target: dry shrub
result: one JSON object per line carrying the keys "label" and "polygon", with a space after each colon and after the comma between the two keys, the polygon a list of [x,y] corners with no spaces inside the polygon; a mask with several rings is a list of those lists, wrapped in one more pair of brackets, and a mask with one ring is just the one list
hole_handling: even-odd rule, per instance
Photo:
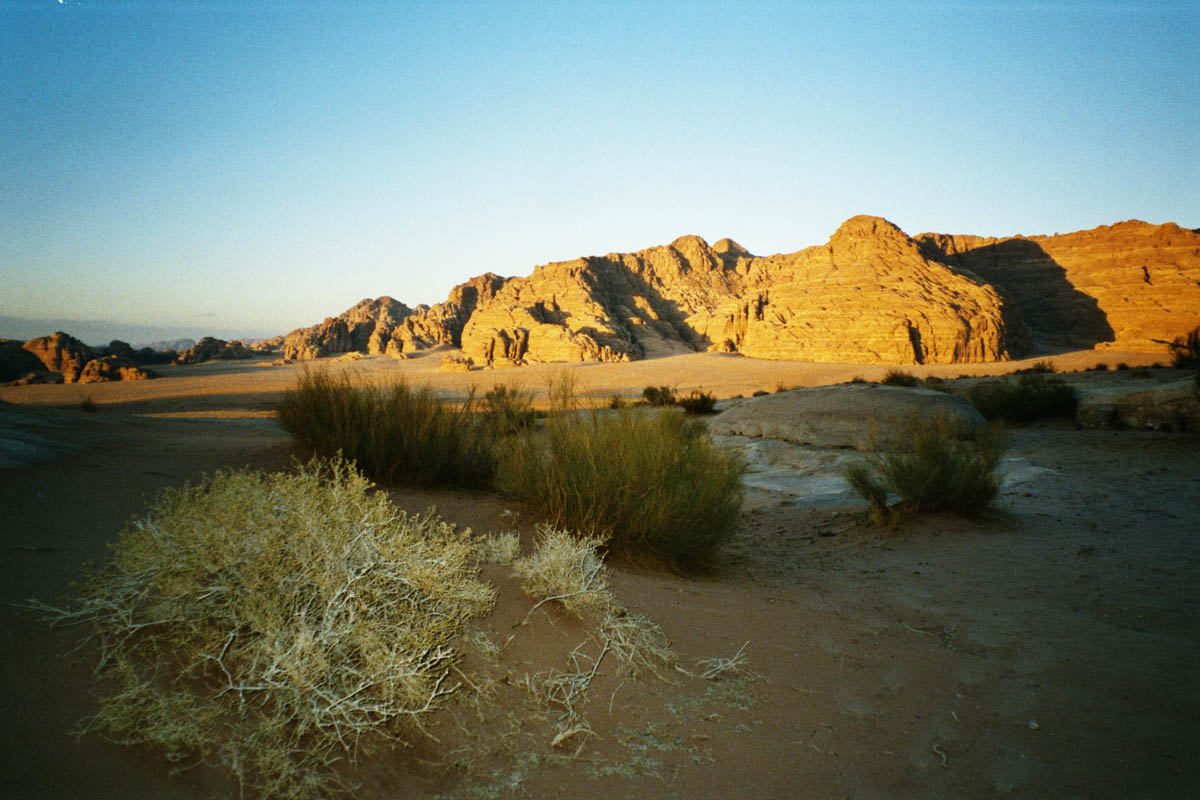
{"label": "dry shrub", "polygon": [[610,551],[635,560],[665,562],[685,569],[706,567],[732,534],[741,510],[743,464],[715,447],[702,423],[686,419],[678,409],[649,410],[643,407],[610,412],[575,412],[559,407],[539,433],[510,439],[499,447],[496,485],[502,492],[542,509],[559,525],[606,538]]}
{"label": "dry shrub", "polygon": [[[403,382],[377,386],[354,386],[345,374],[335,377],[327,371],[305,369],[296,387],[286,392],[276,409],[282,425],[300,441],[322,456],[333,457],[340,453],[355,462],[359,469],[377,481],[388,483],[403,482],[425,485],[482,486],[490,479],[495,466],[492,450],[495,429],[487,423],[488,417],[475,413],[472,397],[460,406],[442,401],[427,387],[415,390]],[[517,414],[516,392],[493,400],[492,407],[504,414]]]}
{"label": "dry shrub", "polygon": [[1015,382],[1007,380],[984,381],[969,388],[964,395],[988,421],[1027,422],[1042,418],[1074,416],[1079,401],[1075,389],[1060,378],[1048,376],[1046,372],[1026,372],[1018,376]]}
{"label": "dry shrub", "polygon": [[89,576],[70,608],[53,610],[56,621],[87,625],[98,646],[99,711],[83,728],[103,731],[120,742],[157,744],[173,762],[193,757],[223,763],[261,797],[304,798],[323,795],[340,788],[333,764],[408,738],[458,687],[452,676],[458,656],[453,644],[470,619],[490,612],[495,591],[477,578],[468,535],[433,517],[410,516],[394,507],[345,461],[312,461],[293,474],[219,472],[199,486],[162,492],[144,518],[133,521],[120,535],[110,564]]}
{"label": "dry shrub", "polygon": [[[1003,433],[990,427],[971,435],[951,418],[936,416],[914,418],[905,426],[910,450],[903,452],[885,452],[875,448],[869,451],[864,460],[853,463],[845,472],[846,481],[868,502],[873,519],[878,523],[894,522],[897,514],[930,511],[951,511],[966,514],[975,513],[991,503],[1000,488],[995,471],[1006,445]],[[900,498],[893,505],[887,501],[892,494]]]}
{"label": "dry shrub", "polygon": [[576,734],[592,731],[581,713],[588,691],[606,656],[613,655],[621,674],[636,680],[644,671],[655,672],[675,665],[675,657],[665,636],[657,624],[645,617],[631,613],[616,600],[609,589],[608,574],[599,551],[603,539],[580,536],[543,524],[540,528],[533,553],[514,560],[512,569],[523,578],[522,589],[532,597],[540,598],[527,615],[525,622],[543,605],[557,601],[568,611],[595,625],[593,638],[600,650],[590,655],[582,642],[569,655],[570,668],[525,676],[522,681],[540,705],[560,712],[554,742],[559,743]]}
{"label": "dry shrub", "polygon": [[917,387],[921,383],[920,379],[911,373],[902,370],[890,369],[881,381],[883,385],[902,387]]}
{"label": "dry shrub", "polygon": [[715,409],[716,400],[715,396],[697,389],[691,392],[678,400],[678,404],[686,413],[693,414],[707,414],[712,413]]}
{"label": "dry shrub", "polygon": [[1176,338],[1168,345],[1172,358],[1172,365],[1176,368],[1200,367],[1200,325],[1197,325],[1193,330]]}

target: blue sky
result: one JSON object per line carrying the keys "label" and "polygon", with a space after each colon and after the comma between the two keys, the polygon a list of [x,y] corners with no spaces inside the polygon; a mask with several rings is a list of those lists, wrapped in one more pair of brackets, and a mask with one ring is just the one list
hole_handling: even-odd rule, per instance
{"label": "blue sky", "polygon": [[755,253],[789,252],[825,241],[843,219],[862,212],[885,216],[911,234],[927,231],[1000,235],[1066,232],[1131,218],[1200,227],[1200,13],[1192,2],[1096,3],[484,3],[0,0],[0,317],[110,320],[221,335],[271,335],[319,321],[363,298],[389,294],[410,304],[442,301],[453,285],[483,271],[524,275],[543,262],[665,244],[681,234],[734,238]]}

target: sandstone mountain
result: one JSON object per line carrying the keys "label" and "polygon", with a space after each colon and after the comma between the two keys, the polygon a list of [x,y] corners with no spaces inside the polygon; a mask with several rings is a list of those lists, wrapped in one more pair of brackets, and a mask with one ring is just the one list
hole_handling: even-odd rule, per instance
{"label": "sandstone mountain", "polygon": [[454,288],[445,303],[411,309],[389,297],[362,301],[343,314],[284,336],[284,357],[309,358],[351,351],[404,354],[441,345],[459,348],[477,364],[498,365],[537,361],[624,361],[709,349],[761,358],[851,363],[960,363],[1005,360],[1057,346],[1087,347],[1102,343],[1139,350],[1154,350],[1200,321],[1200,235],[1172,224],[1157,226],[1135,221],[1062,236],[1002,239],[929,234],[913,239],[882,217],[858,216],[844,222],[826,244],[790,253],[757,258],[728,238],[711,246],[697,236],[684,236],[665,246],[542,265],[526,277],[503,278],[489,272]]}

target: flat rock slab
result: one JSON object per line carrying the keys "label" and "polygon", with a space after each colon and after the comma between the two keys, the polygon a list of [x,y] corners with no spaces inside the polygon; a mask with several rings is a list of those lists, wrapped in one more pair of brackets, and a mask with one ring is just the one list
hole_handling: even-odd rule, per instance
{"label": "flat rock slab", "polygon": [[949,394],[925,389],[886,386],[877,384],[854,383],[788,391],[745,400],[725,411],[710,424],[713,434],[777,439],[811,447],[867,449],[873,445],[886,449],[896,448],[904,443],[906,423],[913,418],[941,415],[962,424],[967,431],[987,424],[979,412],[965,400]]}
{"label": "flat rock slab", "polygon": [[62,441],[62,436],[56,432],[63,426],[60,421],[15,408],[6,404],[0,407],[0,469],[15,468],[39,464],[53,463],[58,460],[62,452],[78,449],[77,445]]}
{"label": "flat rock slab", "polygon": [[1146,388],[1123,389],[1101,388],[1081,391],[1076,416],[1077,422],[1086,427],[1119,427],[1165,429],[1179,431],[1200,430],[1200,395],[1194,380],[1184,380]]}

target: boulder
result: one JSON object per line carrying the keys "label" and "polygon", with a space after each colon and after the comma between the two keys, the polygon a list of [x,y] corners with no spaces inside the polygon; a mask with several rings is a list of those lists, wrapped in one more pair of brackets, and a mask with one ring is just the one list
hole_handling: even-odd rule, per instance
{"label": "boulder", "polygon": [[906,423],[914,417],[944,416],[962,425],[965,430],[975,430],[987,423],[971,404],[956,396],[931,390],[864,383],[851,384],[793,390],[744,400],[720,414],[712,423],[713,434],[774,439],[812,447],[866,450],[874,446],[884,449],[900,449],[904,444]]}

